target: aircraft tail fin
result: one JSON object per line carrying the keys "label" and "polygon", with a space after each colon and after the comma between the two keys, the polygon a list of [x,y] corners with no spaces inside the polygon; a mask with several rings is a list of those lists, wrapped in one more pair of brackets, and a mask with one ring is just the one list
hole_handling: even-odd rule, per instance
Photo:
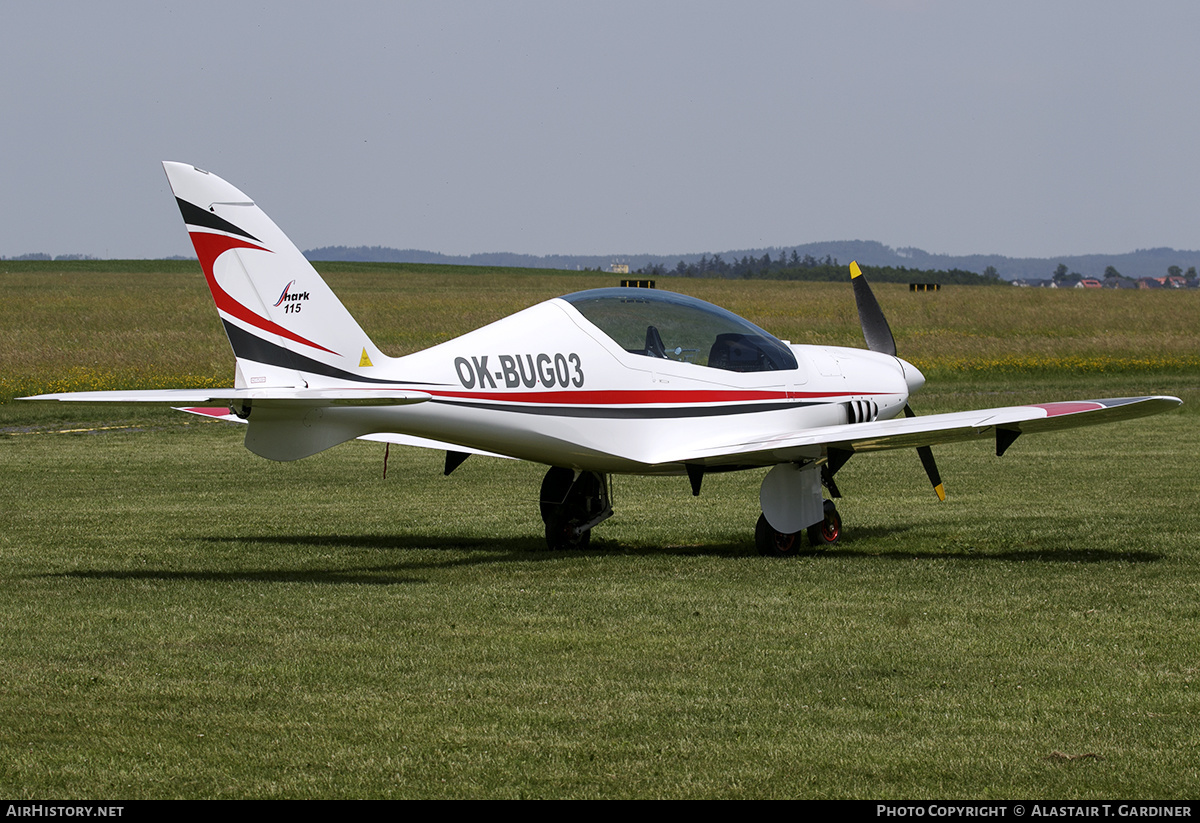
{"label": "aircraft tail fin", "polygon": [[187,164],[164,161],[164,167],[237,361],[235,387],[244,388],[275,386],[337,386],[345,383],[382,382],[376,370],[390,359],[382,354],[299,250],[249,197],[221,178]]}

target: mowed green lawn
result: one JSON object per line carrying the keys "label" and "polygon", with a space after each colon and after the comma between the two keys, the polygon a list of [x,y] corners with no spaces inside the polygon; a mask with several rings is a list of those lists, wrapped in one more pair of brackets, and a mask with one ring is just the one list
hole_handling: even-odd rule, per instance
{"label": "mowed green lawn", "polygon": [[[757,557],[752,538],[762,471],[710,476],[695,499],[685,478],[615,478],[613,518],[599,527],[587,552],[544,552],[536,501],[542,467],[473,457],[446,479],[440,453],[392,448],[385,480],[382,445],[350,443],[296,464],[268,463],[241,448],[242,428],[163,411],[3,403],[0,418],[0,796],[16,798],[256,797],[1195,797],[1200,786],[1200,641],[1199,372],[1189,367],[1185,325],[1198,313],[1194,297],[1132,295],[1141,311],[1106,297],[977,289],[931,304],[892,289],[877,289],[904,354],[938,337],[947,363],[970,356],[973,305],[981,335],[1001,341],[990,372],[929,364],[930,386],[913,400],[918,412],[1099,396],[1170,392],[1184,398],[1183,409],[1141,421],[1021,439],[999,460],[986,442],[937,449],[950,500],[938,504],[913,453],[855,456],[838,475],[846,533],[836,549],[786,562]],[[73,344],[59,346],[32,320],[60,289],[32,280],[5,280],[24,295],[23,311],[0,309],[7,370],[25,382],[63,378],[35,362],[68,364],[71,350],[89,350],[88,375],[118,375],[133,367],[118,338],[169,340],[181,315],[199,347],[226,347],[202,284],[163,277],[145,288],[161,309],[138,319],[137,277],[116,272],[92,281],[95,310],[81,291]],[[331,273],[335,286],[392,353],[439,340],[438,316],[484,321],[558,292],[611,282],[609,277],[496,273],[484,279],[432,270],[430,274]],[[779,332],[799,342],[857,343],[852,297],[802,284],[659,283],[728,304],[775,331],[770,314],[828,311],[806,332],[801,319]],[[193,370],[161,344],[142,351],[159,376],[232,372],[230,356]],[[1056,340],[1089,359],[1093,369],[1052,368]]]}

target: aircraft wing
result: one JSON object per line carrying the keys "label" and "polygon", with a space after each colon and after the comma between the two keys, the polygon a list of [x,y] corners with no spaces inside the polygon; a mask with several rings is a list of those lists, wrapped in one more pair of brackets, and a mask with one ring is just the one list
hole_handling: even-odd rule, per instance
{"label": "aircraft wing", "polygon": [[209,402],[254,401],[266,402],[272,405],[402,405],[422,402],[430,399],[431,395],[420,391],[389,389],[315,389],[284,388],[175,389],[161,390],[68,392],[19,398],[25,400],[97,403],[145,403],[177,406],[185,404],[200,404]]}
{"label": "aircraft wing", "polygon": [[1020,434],[1052,431],[1138,418],[1167,410],[1181,404],[1179,398],[1164,396],[1056,402],[995,408],[820,427],[782,436],[709,444],[672,455],[661,462],[699,463],[713,465],[744,462],[754,463],[785,462],[819,457],[823,451],[836,449],[851,453],[926,446],[989,437],[997,439],[997,453],[1002,453]]}

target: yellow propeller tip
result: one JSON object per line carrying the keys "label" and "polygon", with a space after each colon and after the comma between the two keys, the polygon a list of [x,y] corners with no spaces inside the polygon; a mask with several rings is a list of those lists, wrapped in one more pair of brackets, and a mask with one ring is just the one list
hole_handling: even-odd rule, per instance
{"label": "yellow propeller tip", "polygon": [[946,498],[946,495],[943,484],[938,484],[934,489],[940,501],[945,502]]}
{"label": "yellow propeller tip", "polygon": [[862,275],[862,271],[856,261],[852,261],[850,265],[851,279],[857,278]]}

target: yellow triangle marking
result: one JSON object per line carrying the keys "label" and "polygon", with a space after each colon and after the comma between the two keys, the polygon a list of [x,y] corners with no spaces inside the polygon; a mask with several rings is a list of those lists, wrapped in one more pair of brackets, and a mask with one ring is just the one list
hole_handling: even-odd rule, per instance
{"label": "yellow triangle marking", "polygon": [[364,346],[362,353],[359,364],[359,367],[372,367],[372,362],[371,362]]}
{"label": "yellow triangle marking", "polygon": [[946,499],[946,494],[944,489],[944,485],[939,483],[934,489],[940,501],[944,502]]}
{"label": "yellow triangle marking", "polygon": [[852,261],[850,265],[851,279],[856,278],[862,274],[861,270],[859,266],[856,261]]}

